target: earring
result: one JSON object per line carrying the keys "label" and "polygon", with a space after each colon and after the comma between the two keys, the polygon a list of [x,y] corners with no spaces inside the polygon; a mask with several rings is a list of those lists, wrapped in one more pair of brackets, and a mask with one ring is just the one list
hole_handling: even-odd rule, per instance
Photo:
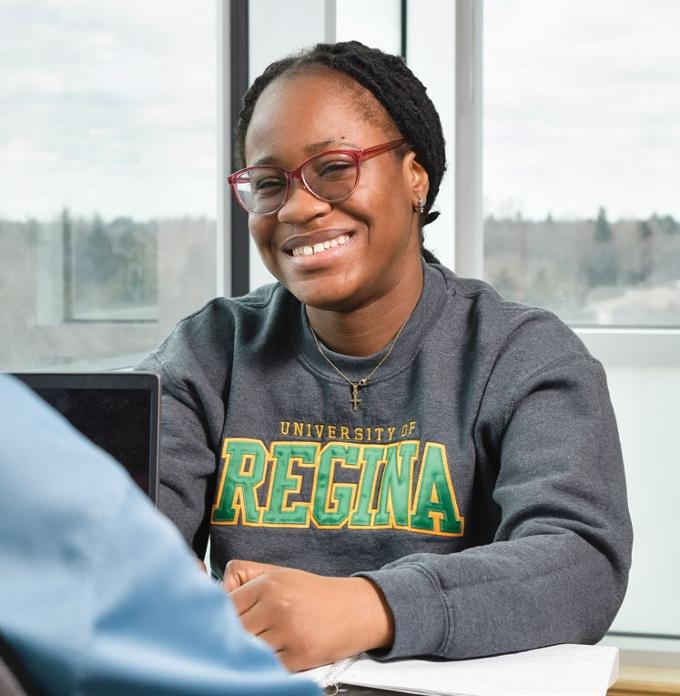
{"label": "earring", "polygon": [[425,200],[421,198],[419,198],[416,205],[414,205],[414,211],[418,212],[419,214],[423,214],[425,209]]}

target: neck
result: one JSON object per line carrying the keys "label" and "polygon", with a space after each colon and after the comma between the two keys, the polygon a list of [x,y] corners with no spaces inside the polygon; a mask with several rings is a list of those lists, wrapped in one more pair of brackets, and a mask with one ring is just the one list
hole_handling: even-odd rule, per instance
{"label": "neck", "polygon": [[419,264],[415,278],[404,277],[398,286],[389,293],[350,311],[334,311],[305,306],[309,322],[314,332],[322,343],[335,352],[360,357],[370,355],[383,349],[392,341],[399,330],[409,318],[421,295],[423,286],[423,267]]}

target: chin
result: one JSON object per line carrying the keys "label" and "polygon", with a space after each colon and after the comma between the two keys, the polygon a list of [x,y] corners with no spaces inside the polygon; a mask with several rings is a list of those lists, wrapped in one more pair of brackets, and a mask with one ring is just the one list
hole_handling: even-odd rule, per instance
{"label": "chin", "polygon": [[299,301],[308,306],[327,311],[346,312],[357,308],[361,304],[357,298],[357,291],[349,288],[336,288],[327,283],[315,281],[285,285],[289,290]]}
{"label": "chin", "polygon": [[346,312],[351,311],[358,306],[356,299],[351,296],[340,295],[324,292],[320,293],[310,292],[297,293],[293,292],[299,301],[308,306],[320,310],[340,312]]}

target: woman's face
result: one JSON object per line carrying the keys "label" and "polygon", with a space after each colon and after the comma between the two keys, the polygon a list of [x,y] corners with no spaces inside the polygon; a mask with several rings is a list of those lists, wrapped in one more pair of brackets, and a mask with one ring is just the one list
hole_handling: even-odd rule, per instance
{"label": "woman's face", "polygon": [[[413,296],[413,284],[421,282],[421,270],[418,216],[413,210],[414,203],[427,195],[427,175],[411,151],[400,159],[392,150],[362,162],[358,185],[349,198],[338,203],[330,203],[314,198],[298,181],[292,183],[288,200],[275,215],[249,215],[250,231],[268,270],[302,302],[313,307],[342,311],[353,310],[389,295],[394,302]],[[263,91],[256,104],[245,140],[246,164],[265,163],[293,170],[313,155],[332,149],[364,149],[385,143],[400,137],[387,118],[368,117],[366,99],[376,115],[384,115],[382,108],[372,95],[345,76],[328,71],[277,78]],[[292,250],[330,241],[331,247],[312,254],[297,254]]]}

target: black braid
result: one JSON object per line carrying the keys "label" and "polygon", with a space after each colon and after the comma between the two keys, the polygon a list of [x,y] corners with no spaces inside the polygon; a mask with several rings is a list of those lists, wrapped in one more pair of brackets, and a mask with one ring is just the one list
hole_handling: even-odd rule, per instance
{"label": "black braid", "polygon": [[439,213],[431,210],[439,189],[446,167],[444,138],[439,116],[422,83],[412,72],[401,58],[366,46],[356,40],[331,44],[320,44],[270,64],[251,86],[245,96],[235,133],[236,156],[239,166],[245,166],[245,138],[255,105],[263,90],[276,78],[284,74],[293,74],[322,66],[348,75],[371,93],[383,107],[400,133],[414,150],[417,160],[428,173],[429,188],[422,220],[424,226],[438,217]]}

